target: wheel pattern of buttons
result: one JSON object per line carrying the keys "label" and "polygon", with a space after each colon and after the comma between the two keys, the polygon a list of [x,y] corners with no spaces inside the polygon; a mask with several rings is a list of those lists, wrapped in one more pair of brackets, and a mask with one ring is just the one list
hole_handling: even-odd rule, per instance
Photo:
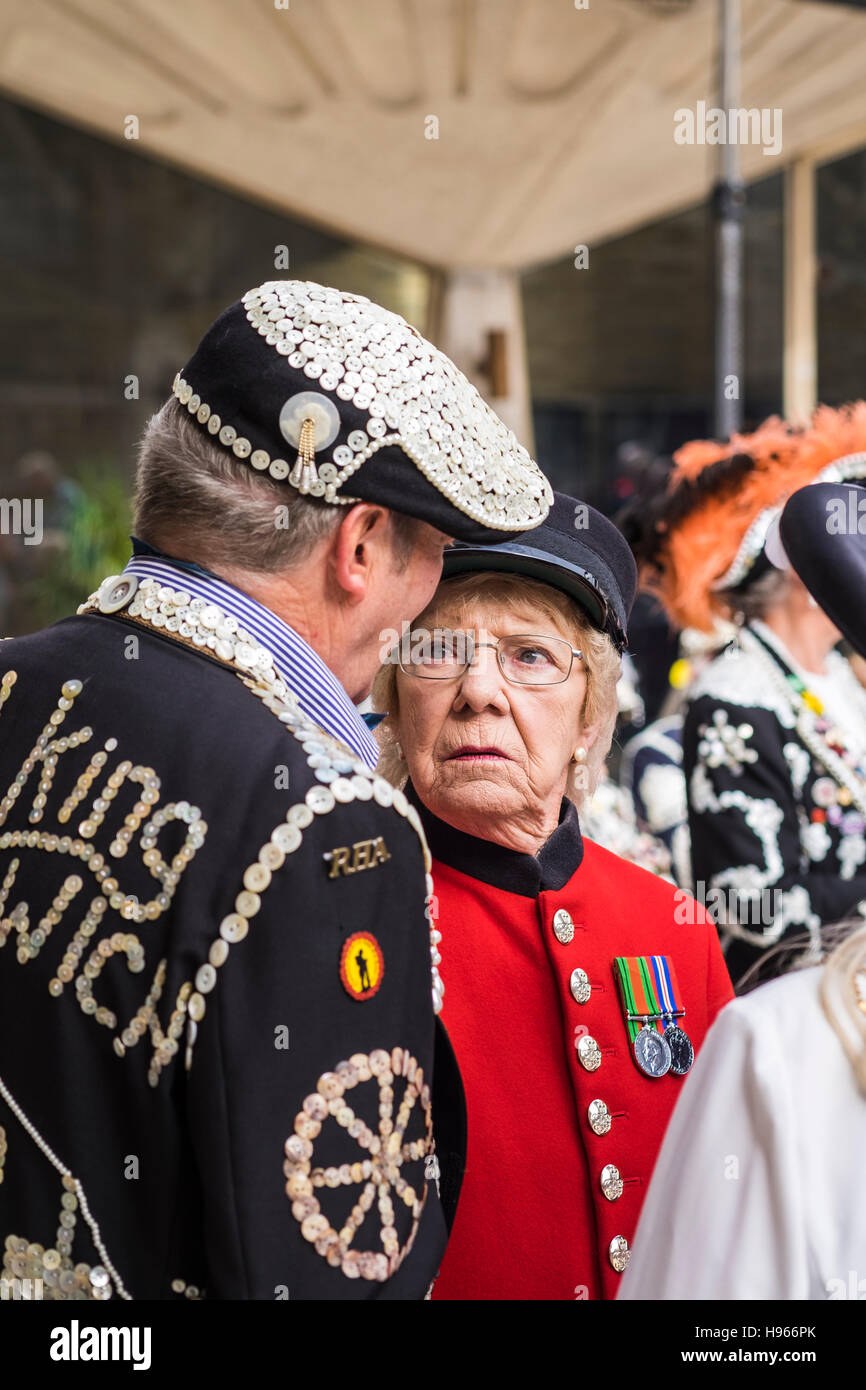
{"label": "wheel pattern of buttons", "polygon": [[[429,1088],[414,1056],[397,1046],[390,1052],[380,1048],[368,1054],[356,1054],[317,1080],[316,1091],[306,1097],[294,1123],[294,1132],[285,1142],[286,1191],[303,1238],[332,1266],[348,1277],[383,1282],[394,1274],[414,1244],[427,1192],[422,1168],[419,1193],[402,1173],[404,1164],[423,1161],[433,1150],[432,1119]],[[328,1118],[332,1116],[356,1143],[364,1156],[355,1162],[337,1167],[313,1167],[314,1143]],[[322,1210],[314,1189],[363,1186],[360,1196],[338,1232]],[[373,1079],[379,1085],[379,1130],[375,1134],[347,1103],[346,1092]],[[382,1250],[350,1248],[375,1201],[379,1208]],[[400,1244],[391,1189],[411,1213],[411,1226],[404,1244]],[[404,1136],[413,1110],[419,1100],[425,1126],[425,1137],[404,1143]],[[405,1080],[405,1090],[395,1119],[394,1114],[394,1082]]]}

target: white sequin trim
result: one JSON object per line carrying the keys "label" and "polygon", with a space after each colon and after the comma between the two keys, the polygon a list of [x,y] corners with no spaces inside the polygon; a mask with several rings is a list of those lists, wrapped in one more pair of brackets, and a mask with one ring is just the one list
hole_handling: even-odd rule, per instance
{"label": "white sequin trim", "polygon": [[[763,509],[753,521],[745,533],[735,556],[725,573],[712,584],[713,592],[735,587],[746,577],[764,548],[770,526],[775,518],[780,514],[788,497],[787,493],[782,496],[777,504]],[[839,482],[866,477],[866,451],[841,457],[825,467],[811,482]]]}

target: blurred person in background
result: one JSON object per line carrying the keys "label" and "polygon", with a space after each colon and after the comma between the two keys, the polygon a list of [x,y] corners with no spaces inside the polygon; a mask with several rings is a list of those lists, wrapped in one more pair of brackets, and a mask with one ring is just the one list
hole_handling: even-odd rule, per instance
{"label": "blurred person in background", "polygon": [[76,479],[64,474],[55,456],[41,449],[25,453],[16,463],[13,506],[20,507],[22,525],[7,536],[0,535],[0,573],[5,570],[5,618],[1,630],[7,635],[18,635],[46,625],[66,615],[80,601],[80,595],[123,564],[127,556],[130,513],[128,493],[124,479],[102,459],[79,460]]}
{"label": "blurred person in background", "polygon": [[[615,773],[631,818],[640,833],[665,847],[670,878],[688,890],[691,878],[685,787],[682,766],[683,687],[691,679],[692,665],[679,654],[678,635],[657,597],[644,588],[638,592],[632,615],[630,635],[630,653],[645,718],[622,730],[623,746]],[[641,466],[634,469],[632,494],[615,519],[636,556],[640,554],[658,497],[664,494],[672,466],[671,458],[645,453]]]}
{"label": "blurred person in background", "polygon": [[581,822],[584,833],[592,841],[620,857],[673,881],[671,852],[663,838],[656,834],[646,822],[639,823],[635,810],[635,803],[629,788],[621,784],[620,778],[624,752],[621,743],[635,727],[640,727],[644,720],[644,706],[638,687],[637,671],[626,650],[622,655],[622,673],[617,683],[618,715],[611,750],[600,771],[593,793],[584,800],[581,810]]}
{"label": "blurred person in background", "polygon": [[683,741],[685,710],[690,690],[703,668],[731,638],[734,629],[720,622],[709,636],[686,628],[679,635],[679,655],[670,667],[668,694],[656,719],[628,740],[623,750],[619,766],[619,778],[622,789],[630,799],[636,824],[642,831],[660,841],[669,853],[671,879],[688,891],[692,891],[691,858],[686,785],[683,769]]}
{"label": "blurred person in background", "polygon": [[[639,691],[644,713],[643,727],[647,727],[661,716],[670,694],[669,673],[678,655],[678,635],[658,597],[644,587],[638,589],[630,620],[629,655],[637,672]],[[631,456],[629,495],[613,517],[635,554],[639,553],[640,545],[657,499],[665,492],[673,464],[671,458],[635,447]]]}
{"label": "blurred person in background", "polygon": [[668,490],[659,498],[639,556],[644,580],[659,594],[673,623],[710,633],[719,617],[736,623],[736,638],[704,669],[690,691],[684,730],[684,755],[694,891],[717,919],[728,966],[735,982],[766,947],[806,929],[818,945],[820,924],[842,919],[866,897],[866,695],[837,646],[840,630],[817,606],[795,572],[775,569],[766,551],[767,535],[786,498],[800,486],[820,480],[866,476],[866,403],[837,410],[820,407],[807,428],[793,429],[774,417],[752,434],[735,436],[728,444],[697,440],[678,451]]}
{"label": "blurred person in background", "polygon": [[[743,988],[769,981],[728,1006],[714,1025],[671,1120],[638,1227],[635,1255],[620,1292],[621,1299],[863,1299],[866,1294],[866,1206],[862,1178],[862,1156],[866,1142],[866,927],[861,916],[820,931],[825,963],[803,969],[804,952],[813,945],[809,934],[772,948],[748,970]],[[866,532],[859,531],[859,517],[866,514],[866,488],[826,482],[797,490],[785,506],[779,525],[779,543],[769,540],[775,564],[790,565],[860,655],[866,654]],[[834,515],[844,524],[842,530],[826,524]]]}
{"label": "blurred person in background", "polygon": [[84,492],[73,479],[63,475],[56,458],[44,449],[26,452],[19,460],[16,469],[20,496],[40,503],[41,537],[39,544],[31,546],[22,543],[17,558],[21,574],[28,574],[34,571],[42,573],[54,563],[58,554],[66,549],[84,499]]}
{"label": "blurred person in background", "polygon": [[43,576],[50,575],[67,548],[82,494],[76,483],[63,476],[53,455],[43,450],[32,450],[21,456],[14,467],[14,496],[4,500],[3,526],[0,530],[0,636],[21,630],[19,606],[26,609],[34,586]]}

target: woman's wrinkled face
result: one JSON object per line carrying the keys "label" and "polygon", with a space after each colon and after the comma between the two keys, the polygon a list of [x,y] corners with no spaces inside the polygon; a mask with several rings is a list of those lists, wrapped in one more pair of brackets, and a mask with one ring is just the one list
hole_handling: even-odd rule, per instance
{"label": "woman's wrinkled face", "polygon": [[[450,680],[430,680],[397,671],[399,710],[394,731],[404,751],[410,778],[423,803],[440,818],[469,833],[503,842],[521,843],[526,835],[546,838],[556,824],[575,747],[591,744],[595,732],[582,728],[582,713],[586,692],[586,676],[582,661],[576,657],[567,681],[544,686],[516,685],[507,680],[491,647],[478,647],[468,672]],[[426,630],[471,631],[479,643],[514,634],[556,637],[576,645],[563,620],[542,613],[531,601],[504,604],[495,600],[449,601],[446,588],[422,618]],[[536,660],[533,650],[527,650],[526,661]]]}

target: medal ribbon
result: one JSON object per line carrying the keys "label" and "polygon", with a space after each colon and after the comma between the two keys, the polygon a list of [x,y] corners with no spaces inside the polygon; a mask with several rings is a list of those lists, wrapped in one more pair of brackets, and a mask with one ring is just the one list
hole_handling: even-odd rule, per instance
{"label": "medal ribbon", "polygon": [[674,1022],[677,1016],[683,1016],[685,1011],[680,1002],[679,990],[674,966],[667,956],[652,956],[651,960],[658,996],[661,1001],[663,1013],[669,1017],[669,1022]]}
{"label": "medal ribbon", "polygon": [[626,1015],[626,1026],[630,1040],[633,1044],[640,1026],[627,1016],[638,1012],[633,998],[627,962],[626,958],[615,958],[614,966],[621,993],[624,1011]]}
{"label": "medal ribbon", "polygon": [[644,1012],[655,1015],[657,1032],[664,1032],[663,1010],[659,995],[657,994],[652,971],[649,961],[644,957],[638,957],[641,974],[644,981],[645,995],[649,1007]]}
{"label": "medal ribbon", "polygon": [[[655,1018],[657,1030],[661,1031],[662,1009],[659,1003],[650,968],[645,957],[617,957],[614,963],[626,1014]],[[644,1025],[636,1017],[626,1017],[626,1025],[632,1044]]]}

